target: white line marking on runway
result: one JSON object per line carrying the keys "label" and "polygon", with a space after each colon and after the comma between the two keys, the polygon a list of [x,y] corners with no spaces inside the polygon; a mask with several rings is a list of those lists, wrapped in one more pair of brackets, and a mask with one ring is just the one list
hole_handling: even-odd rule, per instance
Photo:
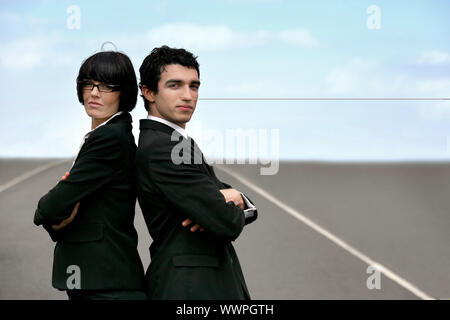
{"label": "white line marking on runway", "polygon": [[44,165],[38,167],[32,170],[26,172],[20,175],[6,183],[2,185],[0,185],[0,193],[4,191],[33,176],[53,167],[63,163],[69,161],[68,159],[64,159],[62,160],[58,160],[50,162]]}
{"label": "white line marking on runway", "polygon": [[257,193],[299,220],[327,238],[342,248],[361,260],[377,269],[386,276],[418,297],[424,300],[435,300],[435,299],[395,273],[387,268],[351,246],[341,239],[314,222],[296,210],[286,205],[276,198],[267,192],[236,173],[227,168],[219,167],[218,168],[236,179],[250,188]]}

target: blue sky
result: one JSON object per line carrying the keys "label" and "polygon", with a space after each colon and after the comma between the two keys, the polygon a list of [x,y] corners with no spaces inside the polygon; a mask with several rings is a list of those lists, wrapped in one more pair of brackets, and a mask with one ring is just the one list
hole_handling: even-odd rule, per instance
{"label": "blue sky", "polygon": [[[419,1],[366,1],[362,0],[332,1],[235,0],[205,1],[12,1],[0,0],[0,84],[1,96],[0,157],[69,157],[75,154],[85,132],[89,131],[90,123],[76,97],[75,80],[81,61],[99,50],[103,42],[111,41],[131,58],[137,72],[142,61],[152,48],[165,44],[188,49],[199,57],[202,84],[200,98],[253,98],[407,97],[450,98],[450,4],[447,0]],[[210,157],[220,141],[204,134],[213,131],[226,140],[226,132],[242,129],[254,132],[277,130],[279,139],[276,145],[269,144],[272,154],[284,159],[319,160],[448,160],[450,156],[450,101],[218,101],[200,100],[192,121],[187,127]],[[379,8],[379,29],[369,29],[366,22],[374,16],[366,11],[373,4]],[[133,114],[135,138],[138,136],[138,120],[147,116],[140,99]],[[66,12],[73,4],[80,10],[79,29],[69,28],[67,22],[73,18],[73,11]],[[224,141],[223,156],[232,157],[233,152]],[[199,127],[203,128],[203,136],[195,137]]]}

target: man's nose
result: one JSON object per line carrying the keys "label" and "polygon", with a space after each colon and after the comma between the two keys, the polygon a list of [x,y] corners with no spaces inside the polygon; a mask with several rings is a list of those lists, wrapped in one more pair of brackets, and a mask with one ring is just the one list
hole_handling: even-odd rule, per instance
{"label": "man's nose", "polygon": [[185,100],[190,100],[188,101],[192,100],[192,95],[191,88],[188,86],[184,86],[183,88],[182,95],[182,99]]}

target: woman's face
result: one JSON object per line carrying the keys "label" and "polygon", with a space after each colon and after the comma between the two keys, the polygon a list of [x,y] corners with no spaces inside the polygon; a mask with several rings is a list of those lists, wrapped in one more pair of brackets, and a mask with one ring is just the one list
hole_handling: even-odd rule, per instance
{"label": "woman's face", "polygon": [[[86,80],[85,83],[87,84],[83,89],[83,97],[85,110],[88,116],[92,118],[93,124],[96,123],[96,125],[100,124],[108,119],[113,115],[118,112],[119,105],[120,101],[120,91],[102,92],[106,90],[109,91],[112,87],[107,86],[110,84],[105,84],[97,81],[91,80]],[[94,86],[91,90],[89,84],[99,85],[101,86]]]}

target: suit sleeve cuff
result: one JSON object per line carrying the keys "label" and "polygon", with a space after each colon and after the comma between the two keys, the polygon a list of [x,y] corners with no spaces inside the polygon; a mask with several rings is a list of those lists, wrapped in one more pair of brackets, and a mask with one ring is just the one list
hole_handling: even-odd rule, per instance
{"label": "suit sleeve cuff", "polygon": [[244,210],[245,224],[248,224],[256,220],[257,216],[257,209],[243,193],[241,193],[242,196],[247,206],[247,209]]}
{"label": "suit sleeve cuff", "polygon": [[245,204],[246,202],[247,209],[244,210],[244,212],[248,210],[256,210],[256,208],[248,199],[241,191],[241,196],[243,197]]}

